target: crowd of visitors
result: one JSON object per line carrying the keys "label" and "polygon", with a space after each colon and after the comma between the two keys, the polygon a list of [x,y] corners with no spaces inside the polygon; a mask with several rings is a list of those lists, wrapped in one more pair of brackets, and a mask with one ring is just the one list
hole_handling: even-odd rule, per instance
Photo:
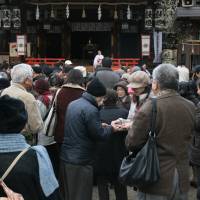
{"label": "crowd of visitors", "polygon": [[[192,182],[197,186],[197,199],[200,199],[200,114],[200,74],[200,66],[196,66],[191,77],[189,70],[182,64],[177,68],[170,64],[161,64],[154,68],[151,75],[145,63],[131,68],[122,67],[119,71],[112,71],[112,60],[108,57],[104,57],[100,51],[95,61],[95,71],[89,74],[84,66],[74,66],[70,60],[66,60],[63,64],[59,63],[54,67],[50,67],[45,64],[31,66],[24,63],[18,64],[11,67],[3,65],[0,68],[0,161],[0,177],[1,177],[18,154],[26,148],[27,152],[20,158],[11,171],[4,179],[0,178],[0,197],[8,195],[5,190],[4,183],[25,200],[59,199],[70,200],[92,200],[93,183],[97,183],[100,200],[109,200],[109,188],[114,188],[116,200],[128,200],[127,189],[118,179],[119,172],[122,161],[131,151],[135,156],[140,151],[147,141],[151,125],[152,97],[157,99],[157,107],[155,129],[157,150],[160,167],[160,178],[156,183],[149,185],[141,185],[136,188],[138,200],[187,200],[189,188],[189,168],[192,166],[194,176]],[[44,124],[54,103],[56,119],[54,132],[52,136],[47,135],[44,128]]]}

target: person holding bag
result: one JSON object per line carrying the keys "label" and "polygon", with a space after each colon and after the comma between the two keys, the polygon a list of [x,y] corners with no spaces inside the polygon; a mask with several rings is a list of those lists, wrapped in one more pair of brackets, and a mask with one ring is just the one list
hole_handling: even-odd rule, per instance
{"label": "person holding bag", "polygon": [[[156,145],[160,168],[160,178],[154,183],[148,185],[142,184],[138,187],[138,200],[187,200],[187,195],[189,188],[189,162],[188,153],[191,136],[194,128],[195,108],[193,104],[182,97],[177,93],[178,85],[178,71],[172,64],[162,64],[154,69],[153,74],[152,91],[156,97],[157,101],[157,109],[155,127],[155,135]],[[135,116],[131,127],[126,138],[126,145],[128,149],[137,155],[146,143],[149,138],[149,131],[151,126],[152,100],[148,99],[142,106]]]}

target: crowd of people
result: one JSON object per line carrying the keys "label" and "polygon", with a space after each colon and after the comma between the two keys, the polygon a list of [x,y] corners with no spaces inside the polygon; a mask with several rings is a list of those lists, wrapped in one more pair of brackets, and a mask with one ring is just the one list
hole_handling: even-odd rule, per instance
{"label": "crowd of people", "polygon": [[[178,67],[168,64],[161,64],[154,68],[152,75],[143,62],[140,66],[124,67],[117,71],[112,71],[112,61],[109,57],[105,57],[99,52],[95,62],[95,71],[89,74],[84,66],[74,66],[70,60],[66,60],[65,63],[59,63],[54,67],[50,67],[44,64],[31,66],[24,63],[18,64],[11,67],[7,64],[2,64],[0,68],[0,160],[0,177],[4,173],[15,158],[22,150],[28,148],[27,152],[20,159],[12,170],[4,180],[0,179],[15,192],[20,193],[25,200],[31,199],[38,200],[46,199],[83,200],[92,200],[93,183],[97,183],[99,200],[109,200],[109,189],[114,188],[116,200],[128,200],[127,187],[119,182],[118,176],[122,160],[131,152],[137,154],[147,141],[151,123],[152,97],[157,98],[156,137],[156,142],[160,166],[160,179],[154,184],[137,187],[137,200],[187,200],[189,188],[189,167],[193,168],[193,181],[197,188],[197,199],[200,199],[200,114],[200,105],[199,101],[200,89],[200,66],[195,66],[192,78],[187,68],[182,64]],[[55,110],[57,119],[53,136],[46,135],[44,128],[44,122],[52,106],[55,101]],[[2,186],[0,193],[2,197],[7,195]]]}

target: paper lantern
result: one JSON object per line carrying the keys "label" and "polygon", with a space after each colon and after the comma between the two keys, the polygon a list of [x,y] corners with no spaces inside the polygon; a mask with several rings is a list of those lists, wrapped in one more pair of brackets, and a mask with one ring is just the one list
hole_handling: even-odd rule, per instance
{"label": "paper lantern", "polygon": [[13,27],[17,29],[21,27],[21,12],[19,8],[14,8],[12,11],[12,19]]}
{"label": "paper lantern", "polygon": [[145,29],[149,30],[153,28],[153,12],[152,8],[148,8],[146,9],[145,10]]}
{"label": "paper lantern", "polygon": [[10,9],[4,8],[6,9],[2,9],[1,15],[2,14],[1,18],[2,16],[2,19],[3,28],[10,28],[11,26],[11,13]]}

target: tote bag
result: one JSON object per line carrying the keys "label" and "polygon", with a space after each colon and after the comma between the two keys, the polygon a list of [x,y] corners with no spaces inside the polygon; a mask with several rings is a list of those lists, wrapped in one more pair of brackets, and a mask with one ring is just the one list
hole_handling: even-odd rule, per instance
{"label": "tote bag", "polygon": [[160,169],[156,143],[155,135],[155,131],[156,113],[157,112],[156,105],[156,98],[152,98],[152,108],[151,125],[151,129],[149,135],[149,137],[146,143],[143,147],[136,155],[132,154],[124,158],[121,165],[119,175],[119,179],[122,184],[137,187],[149,185],[155,183],[159,180],[160,176]]}
{"label": "tote bag", "polygon": [[55,129],[57,120],[56,109],[56,105],[58,93],[59,93],[60,89],[56,92],[56,94],[51,107],[44,120],[44,132],[46,136],[52,137],[54,134]]}

